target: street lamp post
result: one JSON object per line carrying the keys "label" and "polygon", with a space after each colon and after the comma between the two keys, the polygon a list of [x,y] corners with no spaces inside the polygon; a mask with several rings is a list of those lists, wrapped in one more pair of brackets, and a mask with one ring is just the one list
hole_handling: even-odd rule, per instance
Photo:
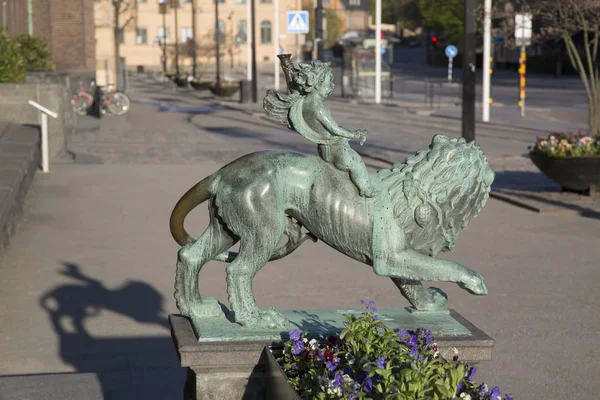
{"label": "street lamp post", "polygon": [[215,0],[215,33],[216,55],[216,83],[219,84],[220,82],[220,38],[221,40],[219,21],[219,0]]}
{"label": "street lamp post", "polygon": [[246,0],[251,2],[251,33],[252,64],[252,102],[257,104],[258,98],[257,75],[256,66],[256,25],[255,4],[255,0]]}
{"label": "street lamp post", "polygon": [[463,89],[462,100],[462,136],[468,142],[475,141],[475,72],[476,68],[475,49],[475,20],[476,4],[475,0],[464,0],[464,23],[463,46],[462,73],[462,83]]}
{"label": "street lamp post", "polygon": [[179,64],[179,52],[178,19],[178,12],[179,0],[171,0],[171,6],[174,10],[175,36],[175,68],[176,76],[178,79],[180,75]]}
{"label": "street lamp post", "polygon": [[167,69],[167,45],[166,40],[167,42],[166,27],[166,16],[168,9],[168,4],[163,2],[164,3],[159,3],[159,12],[162,16],[162,38],[158,38],[162,41],[162,55],[161,59],[163,72],[163,75],[166,75]]}
{"label": "street lamp post", "polygon": [[324,42],[323,44],[324,37],[323,39],[324,34],[323,27],[323,0],[317,0],[316,4],[315,13],[315,35],[316,57],[319,61],[323,59],[323,48]]}
{"label": "street lamp post", "polygon": [[192,10],[192,67],[192,76],[196,79],[197,57],[196,32],[196,0],[192,0],[191,4]]}

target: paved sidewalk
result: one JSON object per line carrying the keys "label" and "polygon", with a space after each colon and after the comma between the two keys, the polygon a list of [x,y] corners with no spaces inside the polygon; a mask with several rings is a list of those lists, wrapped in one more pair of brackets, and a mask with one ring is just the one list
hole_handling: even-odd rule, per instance
{"label": "paved sidewalk", "polygon": [[[214,106],[214,102],[175,92],[144,82],[134,82],[133,107],[125,117],[79,120],[80,129],[68,139],[70,150],[76,154],[75,163],[54,164],[51,174],[38,174],[26,201],[24,221],[6,251],[0,255],[0,292],[2,331],[0,338],[0,375],[76,372],[89,383],[89,398],[122,399],[180,399],[184,373],[178,366],[166,323],[165,315],[176,311],[172,294],[177,246],[170,237],[167,220],[174,204],[185,190],[232,159],[252,151],[271,148],[287,148],[314,153],[314,148],[298,135],[255,116]],[[485,275],[490,295],[476,298],[452,284],[435,283],[449,294],[450,305],[496,340],[493,361],[478,366],[477,378],[523,399],[593,399],[600,389],[596,376],[600,363],[596,348],[600,326],[598,289],[600,249],[597,245],[598,219],[571,216],[544,217],[492,199],[479,218],[472,221],[456,243],[457,251],[446,255]],[[253,280],[258,303],[288,309],[344,308],[357,306],[360,299],[372,299],[381,307],[402,307],[407,305],[390,281],[373,274],[372,270],[339,254],[321,243],[306,243],[291,256],[268,265]],[[395,108],[355,106],[332,102],[333,115],[350,129],[369,128],[371,136],[362,150],[398,160],[429,144],[432,134],[439,132],[459,135],[458,122],[440,118],[430,120]],[[485,128],[480,133],[481,144],[495,166],[526,167],[522,154],[537,132],[507,128]],[[200,291],[227,303],[224,264],[210,262],[200,274]],[[205,206],[191,214],[187,226],[196,237],[208,222]],[[11,393],[2,393],[2,400],[12,400]]]}

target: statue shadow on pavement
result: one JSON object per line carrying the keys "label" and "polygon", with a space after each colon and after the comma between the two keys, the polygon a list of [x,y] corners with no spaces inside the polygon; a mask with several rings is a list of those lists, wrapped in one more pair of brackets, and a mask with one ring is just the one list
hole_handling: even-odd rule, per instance
{"label": "statue shadow on pavement", "polygon": [[64,362],[73,366],[78,373],[95,373],[102,388],[103,398],[109,400],[132,399],[156,399],[181,398],[185,372],[180,366],[173,348],[170,335],[141,337],[94,337],[86,329],[86,321],[96,317],[104,310],[120,314],[142,324],[154,324],[169,329],[169,324],[163,308],[164,299],[160,293],[147,283],[139,281],[127,281],[120,288],[110,289],[104,286],[102,282],[85,274],[77,264],[63,263],[63,268],[59,273],[77,281],[77,283],[61,285],[42,295],[40,299],[40,306],[47,312],[53,327],[59,339],[59,352]]}

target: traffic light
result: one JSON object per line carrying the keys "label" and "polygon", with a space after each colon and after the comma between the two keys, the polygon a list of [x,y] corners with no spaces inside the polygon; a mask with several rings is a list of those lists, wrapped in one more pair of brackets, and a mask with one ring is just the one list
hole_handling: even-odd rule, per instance
{"label": "traffic light", "polygon": [[436,36],[432,36],[431,39],[432,44],[434,47],[438,47],[439,45],[438,37]]}

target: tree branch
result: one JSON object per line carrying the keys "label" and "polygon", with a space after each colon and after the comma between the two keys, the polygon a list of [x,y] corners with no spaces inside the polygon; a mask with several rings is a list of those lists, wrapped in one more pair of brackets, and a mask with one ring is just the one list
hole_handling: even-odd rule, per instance
{"label": "tree branch", "polygon": [[120,29],[125,29],[130,22],[136,18],[134,16],[130,16],[123,24]]}

